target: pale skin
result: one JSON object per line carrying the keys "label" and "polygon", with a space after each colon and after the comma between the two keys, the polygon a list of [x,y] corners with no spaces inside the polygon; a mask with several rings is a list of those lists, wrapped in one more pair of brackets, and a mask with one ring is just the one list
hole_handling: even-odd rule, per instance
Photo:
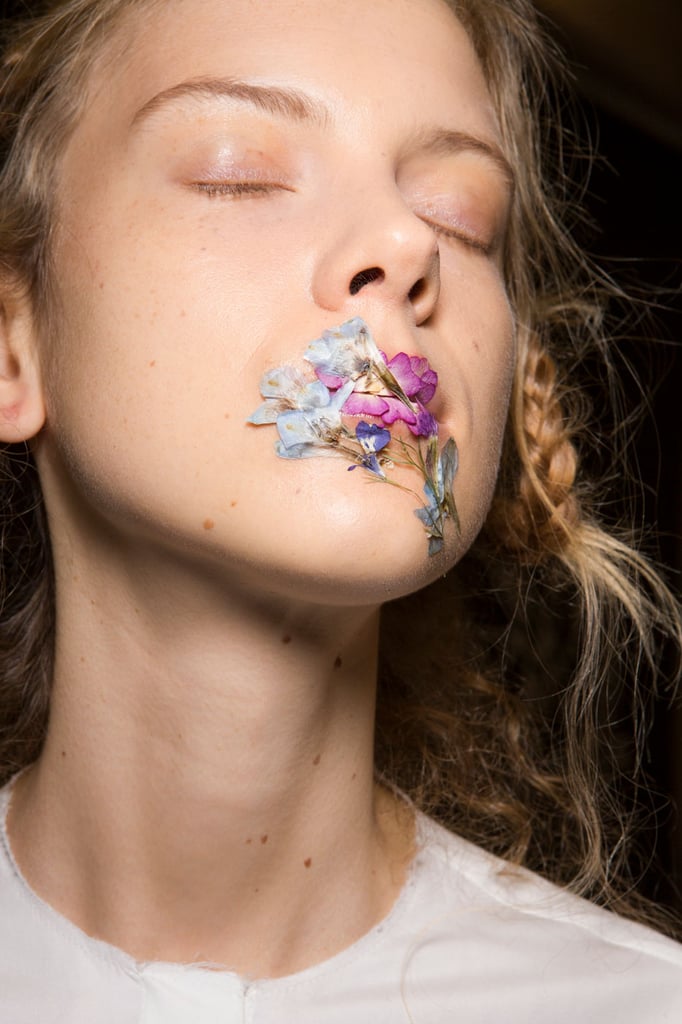
{"label": "pale skin", "polygon": [[[485,80],[464,32],[440,0],[329,1],[176,0],[127,28],[126,59],[92,75],[87,105],[59,165],[56,251],[61,322],[58,338],[43,338],[26,299],[4,287],[0,379],[0,440],[32,440],[48,508],[56,568],[58,621],[53,701],[47,743],[41,758],[16,786],[9,823],[14,854],[32,888],[80,927],[142,959],[215,963],[254,976],[278,976],[302,969],[343,949],[385,916],[400,891],[413,850],[412,814],[374,782],[372,746],[378,617],[380,602],[423,586],[452,565],[478,532],[490,502],[507,410],[513,363],[513,325],[501,272],[500,247],[509,205],[509,184]],[[244,424],[259,401],[258,382],[266,368],[298,360],[307,341],[354,315],[366,319],[383,349],[425,355],[440,374],[438,416],[443,435],[457,438],[462,459],[456,492],[463,534],[449,533],[444,555],[429,560],[412,498],[331,460],[277,461],[270,433]],[[371,267],[381,274],[353,295],[350,280]],[[215,83],[197,94],[197,78]]]}

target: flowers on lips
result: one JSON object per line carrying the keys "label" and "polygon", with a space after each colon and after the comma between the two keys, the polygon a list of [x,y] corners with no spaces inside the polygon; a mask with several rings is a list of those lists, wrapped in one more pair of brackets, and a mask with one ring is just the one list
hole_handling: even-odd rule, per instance
{"label": "flowers on lips", "polygon": [[[426,407],[435,395],[439,377],[424,358],[399,352],[389,360],[377,346],[365,321],[357,317],[327,331],[307,346],[303,357],[313,368],[317,379],[307,380],[296,368],[286,365],[266,372],[259,387],[264,401],[247,421],[256,426],[275,425],[279,436],[274,449],[280,457],[294,459],[335,454],[353,463],[348,469],[364,468],[375,477],[419,495],[386,474],[397,465],[410,467],[421,475],[426,502],[414,511],[428,535],[428,555],[435,555],[443,548],[445,520],[450,519],[459,527],[452,487],[458,463],[456,442],[451,437],[439,452],[438,423]],[[411,442],[393,435],[388,428],[402,421],[415,439]],[[346,425],[342,416],[361,418],[353,431]],[[363,417],[370,417],[379,422],[368,423]]]}
{"label": "flowers on lips", "polygon": [[343,410],[347,415],[379,417],[386,426],[400,420],[405,422],[412,433],[418,436],[426,436],[437,431],[437,424],[425,407],[435,394],[438,378],[425,358],[399,353],[387,362],[385,354],[378,349],[371,336],[367,325],[359,318],[355,318],[338,327],[327,331],[308,346],[304,356],[314,367],[319,380],[331,389],[338,388],[348,379],[355,380],[355,387]]}

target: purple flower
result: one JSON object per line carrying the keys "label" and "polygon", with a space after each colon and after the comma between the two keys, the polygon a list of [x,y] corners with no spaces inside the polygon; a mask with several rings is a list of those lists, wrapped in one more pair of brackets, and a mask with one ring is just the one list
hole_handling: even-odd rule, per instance
{"label": "purple flower", "polygon": [[367,326],[361,318],[354,318],[336,328],[324,332],[321,337],[310,343],[304,356],[313,366],[319,381],[331,390],[336,390],[349,380],[354,381],[355,386],[343,409],[347,415],[378,417],[386,426],[398,421],[405,422],[414,435],[430,437],[437,431],[435,420],[425,407],[435,394],[438,377],[425,358],[400,352],[387,362],[384,352],[378,349]]}
{"label": "purple flower", "polygon": [[[385,474],[377,458],[376,453],[384,449],[391,441],[391,435],[389,431],[374,424],[369,424],[363,421],[356,426],[356,437],[362,449],[363,453],[361,460],[358,464],[385,479]],[[350,466],[349,471],[358,467]]]}
{"label": "purple flower", "polygon": [[426,405],[434,396],[438,381],[438,375],[429,365],[426,358],[415,356],[410,356],[401,351],[386,364],[388,368],[400,385],[407,396],[422,405]]}
{"label": "purple flower", "polygon": [[[438,381],[437,373],[429,366],[427,359],[400,352],[386,363],[376,365],[374,381],[356,381],[356,387],[342,409],[347,415],[374,416],[381,419],[384,424],[390,425],[398,421],[404,422],[415,436],[429,437],[437,433],[437,425],[433,416],[425,408],[426,403],[434,396]],[[324,383],[330,383],[325,376]]]}

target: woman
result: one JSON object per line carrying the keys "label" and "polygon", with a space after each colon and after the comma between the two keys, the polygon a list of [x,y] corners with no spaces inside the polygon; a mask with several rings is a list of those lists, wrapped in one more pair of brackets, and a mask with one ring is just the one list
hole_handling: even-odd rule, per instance
{"label": "woman", "polygon": [[[0,869],[1,1016],[10,1021],[325,1021],[672,1020],[682,1007],[680,947],[527,872],[521,862],[623,909],[613,877],[621,850],[607,846],[598,817],[589,718],[603,665],[597,649],[604,621],[616,646],[623,635],[607,614],[618,598],[636,629],[675,628],[668,594],[644,561],[581,509],[574,435],[549,349],[592,315],[563,262],[575,255],[542,188],[528,106],[540,91],[538,34],[525,2],[471,2],[452,9],[441,0],[324,0],[72,0],[54,5],[7,50],[4,81],[3,312],[0,431],[13,481],[5,558],[5,847]],[[470,630],[441,625],[422,597],[402,609],[419,673],[390,636],[385,643],[376,767],[374,749],[379,607],[436,581],[471,548],[485,521],[489,540],[519,564],[553,564],[574,575],[585,598],[587,630],[570,696],[562,751],[532,753],[524,702],[470,661]],[[508,859],[499,860],[416,811],[401,789],[457,830]],[[437,648],[456,649],[457,667],[433,664]],[[555,868],[544,827],[560,841]],[[28,499],[35,463],[42,497]],[[39,538],[43,499],[50,546]],[[423,623],[438,639],[421,645]]]}

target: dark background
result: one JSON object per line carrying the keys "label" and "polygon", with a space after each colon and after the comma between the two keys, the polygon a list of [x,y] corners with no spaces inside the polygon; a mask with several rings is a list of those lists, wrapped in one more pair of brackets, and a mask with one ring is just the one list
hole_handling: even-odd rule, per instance
{"label": "dark background", "polygon": [[[658,547],[651,541],[648,549],[660,558],[673,589],[680,595],[682,561],[682,325],[682,4],[675,0],[536,0],[537,7],[551,19],[551,31],[569,56],[586,120],[600,154],[593,170],[585,203],[595,227],[586,231],[584,241],[600,262],[635,298],[634,317],[640,322],[618,346],[635,368],[643,384],[646,405],[633,454],[645,484],[637,499],[638,519],[644,530],[658,528]],[[682,825],[677,809],[682,807],[682,708],[660,700],[649,745],[647,769],[662,799],[673,799],[668,811],[661,816],[658,866],[649,871],[648,892],[682,912]],[[634,402],[638,395],[633,383],[628,389]]]}
{"label": "dark background", "polygon": [[[618,345],[642,378],[649,409],[642,421],[634,454],[645,483],[638,500],[638,515],[644,528],[656,526],[660,534],[658,554],[678,592],[682,565],[682,354],[676,345],[682,337],[682,313],[679,301],[682,273],[682,2],[669,0],[536,0],[538,8],[551,19],[551,30],[570,57],[586,123],[599,151],[585,202],[594,227],[587,229],[583,240],[604,266],[639,299],[638,316],[652,302],[658,308]],[[650,739],[648,768],[657,789],[682,807],[682,712],[662,699]],[[672,806],[663,819],[659,844],[660,865],[649,873],[648,891],[682,911],[682,827]],[[11,17],[35,5],[0,0],[0,16]],[[630,384],[633,401],[638,390]]]}

